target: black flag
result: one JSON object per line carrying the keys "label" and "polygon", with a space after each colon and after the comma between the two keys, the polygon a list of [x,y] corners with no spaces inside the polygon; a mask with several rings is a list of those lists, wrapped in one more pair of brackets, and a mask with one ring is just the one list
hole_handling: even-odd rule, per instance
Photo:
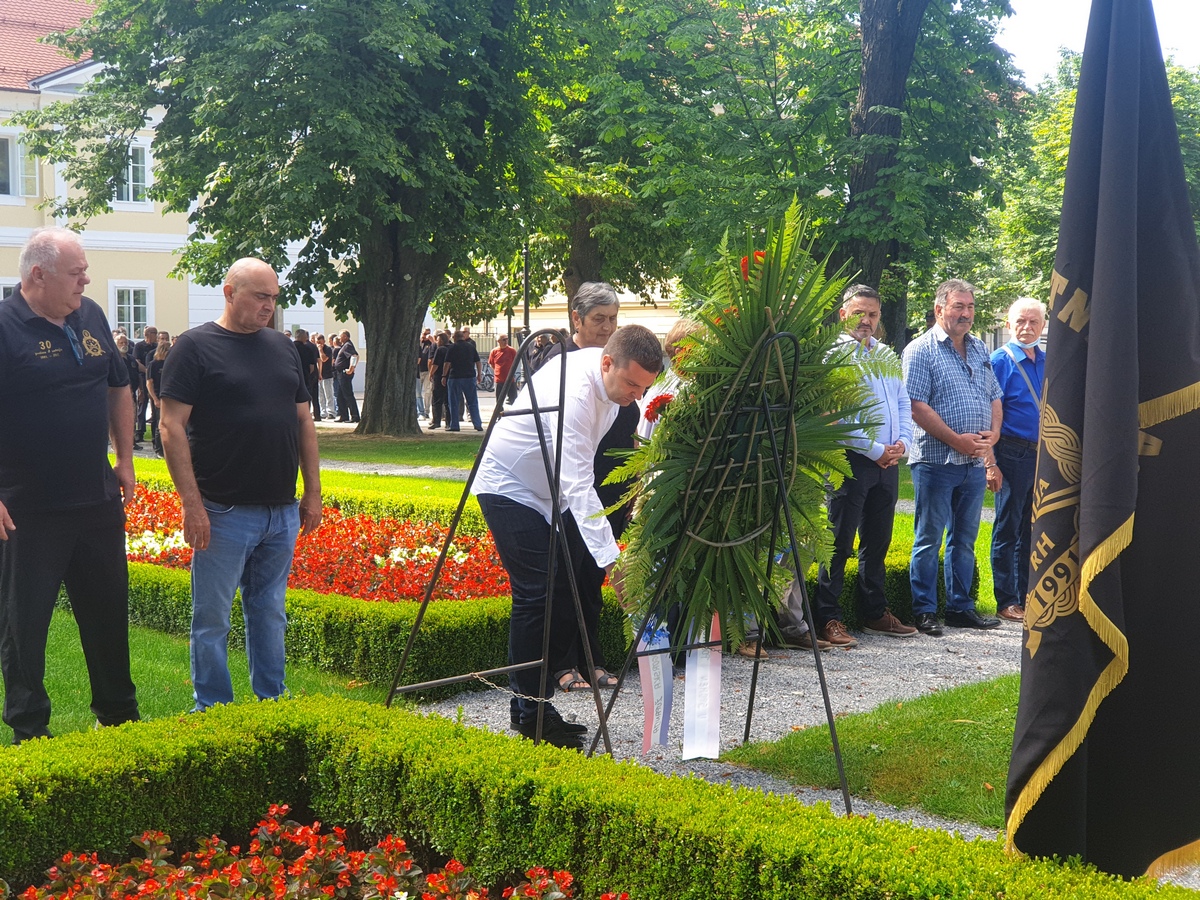
{"label": "black flag", "polygon": [[1192,568],[1200,558],[1200,260],[1165,71],[1150,0],[1094,0],[1077,96],[1052,290],[1044,408],[1035,488],[1031,590],[1027,598],[1020,698],[1007,792],[1009,846],[1030,855],[1078,855],[1107,871],[1127,876],[1165,871],[1200,860],[1200,574]]}

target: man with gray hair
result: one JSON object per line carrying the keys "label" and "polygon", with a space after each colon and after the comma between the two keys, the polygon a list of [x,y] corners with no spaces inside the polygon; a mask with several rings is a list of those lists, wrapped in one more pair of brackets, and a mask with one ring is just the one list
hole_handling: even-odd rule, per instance
{"label": "man with gray hair", "polygon": [[970,591],[974,574],[974,546],[980,522],[988,462],[1000,430],[1002,418],[1001,393],[983,340],[971,335],[975,311],[975,287],[960,278],[941,283],[935,295],[935,325],[904,348],[903,361],[905,384],[910,398],[914,437],[909,457],[914,488],[915,533],[910,575],[916,629],[929,636],[943,634],[937,615],[938,556],[945,535],[946,626],[981,629],[998,627],[999,619],[978,615]]}
{"label": "man with gray hair", "polygon": [[[128,582],[124,504],[132,498],[135,485],[132,457],[133,401],[129,386],[129,369],[118,350],[103,310],[83,293],[90,282],[87,259],[78,235],[63,228],[35,230],[19,257],[20,286],[0,304],[0,415],[9,426],[0,430],[0,667],[5,687],[3,721],[12,728],[14,743],[49,734],[51,703],[44,686],[45,654],[51,617],[60,587],[64,584],[78,625],[92,692],[91,709],[100,725],[114,725],[140,718],[131,676],[128,637]],[[46,423],[51,440],[30,441],[24,422]],[[117,463],[109,465],[107,452],[110,443]]]}
{"label": "man with gray hair", "polygon": [[619,299],[614,286],[604,282],[583,282],[571,302],[572,335],[548,348],[536,361],[534,371],[562,352],[570,352],[580,347],[603,347],[616,330],[619,311]]}
{"label": "man with gray hair", "polygon": [[988,486],[996,493],[995,518],[991,551],[995,595],[998,617],[1009,621],[1022,622],[1024,617],[1024,600],[1028,589],[1032,510],[1046,353],[1038,346],[1046,321],[1045,306],[1035,298],[1020,298],[1008,310],[1007,323],[1014,338],[991,355],[992,366],[1002,392],[1003,421],[999,438],[988,461]]}

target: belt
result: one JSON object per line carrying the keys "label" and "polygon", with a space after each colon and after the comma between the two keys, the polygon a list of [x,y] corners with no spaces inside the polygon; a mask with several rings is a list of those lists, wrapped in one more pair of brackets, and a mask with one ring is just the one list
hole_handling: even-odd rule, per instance
{"label": "belt", "polygon": [[1023,449],[1036,450],[1038,446],[1038,441],[1031,441],[1002,434],[998,441],[1002,443],[1007,443]]}

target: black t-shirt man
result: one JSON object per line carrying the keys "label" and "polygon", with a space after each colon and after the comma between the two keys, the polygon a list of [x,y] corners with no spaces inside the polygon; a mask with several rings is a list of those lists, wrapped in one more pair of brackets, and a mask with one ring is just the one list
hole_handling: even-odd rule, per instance
{"label": "black t-shirt man", "polygon": [[457,340],[448,348],[447,359],[449,367],[448,378],[473,378],[477,377],[476,364],[481,360],[475,348],[474,343],[468,340]]}
{"label": "black t-shirt man", "polygon": [[[103,503],[120,497],[118,481],[108,460],[108,389],[129,384],[129,371],[113,340],[109,324],[99,305],[83,296],[80,308],[68,314],[64,324],[74,332],[74,341],[65,330],[33,312],[18,287],[0,305],[0,420],[6,425],[0,429],[0,500],[10,513],[63,510]],[[34,422],[45,424],[50,440],[30,440],[28,430],[18,424]]]}
{"label": "black t-shirt man", "polygon": [[269,327],[250,333],[232,332],[211,321],[183,333],[167,358],[160,396],[192,406],[187,431],[197,485],[204,499],[230,505],[282,505],[294,502],[299,463],[299,431],[296,404],[310,402],[300,357],[293,342]]}
{"label": "black t-shirt man", "polygon": [[143,339],[135,344],[133,350],[134,356],[136,361],[140,366],[138,370],[144,380],[151,361],[157,349],[157,340],[152,341],[147,339]]}
{"label": "black t-shirt man", "polygon": [[320,379],[320,354],[315,344],[308,340],[293,342],[300,357],[306,385],[310,390],[315,386]]}
{"label": "black t-shirt man", "polygon": [[450,345],[437,345],[431,357],[431,365],[437,367],[436,378],[438,385],[443,377],[448,377],[447,359],[450,349]]}
{"label": "black t-shirt man", "polygon": [[334,363],[334,369],[337,374],[346,374],[350,368],[354,366],[358,356],[358,353],[351,341],[345,339],[338,349]]}

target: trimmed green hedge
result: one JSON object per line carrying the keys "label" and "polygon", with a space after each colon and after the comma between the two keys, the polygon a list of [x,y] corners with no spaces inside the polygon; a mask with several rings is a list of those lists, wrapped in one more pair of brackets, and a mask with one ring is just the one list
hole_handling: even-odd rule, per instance
{"label": "trimmed green hedge", "polygon": [[[363,680],[390,685],[420,603],[416,602],[374,602],[304,590],[288,590],[286,604],[288,623],[285,641],[288,659]],[[405,676],[405,683],[417,683],[506,665],[511,597],[497,597],[467,601],[433,601],[427,610]],[[129,601],[131,622],[165,632],[186,635],[189,631],[191,612],[190,576],[187,571],[131,562]],[[622,663],[628,647],[624,614],[611,591],[606,589],[599,633],[606,660],[615,667]],[[235,598],[230,641],[235,647],[244,645],[244,632],[239,598]],[[442,696],[461,689],[445,688]]]}
{"label": "trimmed green hedge", "polygon": [[1143,881],[1128,884],[1077,865],[1010,861],[997,842],[966,842],[938,830],[925,831],[895,822],[833,816],[827,806],[806,807],[794,800],[687,779],[665,778],[633,764],[595,759],[414,714],[341,699],[313,699],[222,707],[200,714],[38,741],[0,751],[0,872],[19,890],[66,850],[92,850],[127,859],[129,836],[160,828],[187,849],[197,837],[219,832],[240,843],[271,802],[285,802],[327,824],[358,826],[370,835],[392,832],[476,866],[485,877],[499,877],[536,864],[568,869],[578,877],[581,897],[594,897],[602,888],[626,889],[635,900],[709,898],[995,898],[1185,898],[1192,893]]}

